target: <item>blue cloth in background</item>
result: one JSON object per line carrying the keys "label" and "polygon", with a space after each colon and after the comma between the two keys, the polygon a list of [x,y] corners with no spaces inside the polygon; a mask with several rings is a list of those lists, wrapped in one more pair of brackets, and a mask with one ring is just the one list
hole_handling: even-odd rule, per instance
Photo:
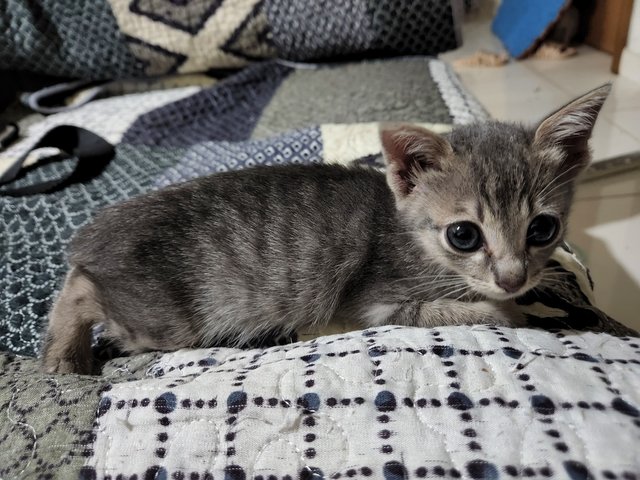
{"label": "blue cloth in background", "polygon": [[567,0],[541,0],[533,1],[511,0],[503,0],[492,23],[492,30],[500,39],[511,56],[519,58],[525,55],[536,42],[559,17],[562,10],[571,3]]}

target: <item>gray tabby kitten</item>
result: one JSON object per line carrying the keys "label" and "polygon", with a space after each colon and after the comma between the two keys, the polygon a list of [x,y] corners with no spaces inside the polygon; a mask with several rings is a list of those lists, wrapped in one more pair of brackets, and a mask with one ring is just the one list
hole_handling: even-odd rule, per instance
{"label": "gray tabby kitten", "polygon": [[323,325],[338,316],[353,318],[367,328],[387,324],[426,326],[489,323],[517,326],[521,321],[512,300],[538,284],[551,254],[564,237],[576,177],[590,162],[588,139],[610,88],[607,84],[571,102],[532,129],[513,124],[492,122],[459,127],[444,137],[415,126],[399,125],[380,130],[387,172],[333,165],[268,167],[218,174],[153,192],[104,210],[91,224],[81,230],[72,242],[69,271],[62,291],[51,312],[43,362],[45,372],[91,373],[90,335],[93,324],[105,322],[107,335],[128,352],[210,346],[227,338],[237,345],[277,329],[290,332],[302,326]]}

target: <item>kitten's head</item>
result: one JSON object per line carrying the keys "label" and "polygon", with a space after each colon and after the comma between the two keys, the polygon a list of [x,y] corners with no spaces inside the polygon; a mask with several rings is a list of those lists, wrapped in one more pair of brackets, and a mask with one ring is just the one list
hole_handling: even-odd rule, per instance
{"label": "kitten's head", "polygon": [[548,117],[535,128],[526,128],[519,125],[495,122],[459,127],[444,137],[422,128],[404,125],[384,127],[380,133],[386,162],[388,183],[395,196],[397,207],[408,229],[414,233],[429,259],[460,274],[473,290],[490,298],[503,299],[519,296],[536,285],[554,249],[563,240],[577,175],[591,162],[588,141],[598,114],[610,90],[610,85],[605,85],[573,101]]}

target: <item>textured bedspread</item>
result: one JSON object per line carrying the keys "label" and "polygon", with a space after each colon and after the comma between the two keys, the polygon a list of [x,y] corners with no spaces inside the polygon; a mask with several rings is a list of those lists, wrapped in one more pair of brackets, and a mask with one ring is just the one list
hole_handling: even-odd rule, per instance
{"label": "textured bedspread", "polygon": [[34,478],[55,472],[59,478],[108,479],[303,479],[372,478],[390,480],[425,478],[460,478],[487,479],[531,477],[582,480],[597,478],[635,479],[640,475],[640,339],[603,334],[486,327],[451,327],[432,329],[388,327],[320,338],[312,341],[262,350],[209,349],[184,350],[162,356],[151,354],[108,362],[102,377],[44,376],[33,373],[35,360],[4,356],[1,367],[5,373],[0,379],[0,405],[7,420],[0,422],[0,478]]}

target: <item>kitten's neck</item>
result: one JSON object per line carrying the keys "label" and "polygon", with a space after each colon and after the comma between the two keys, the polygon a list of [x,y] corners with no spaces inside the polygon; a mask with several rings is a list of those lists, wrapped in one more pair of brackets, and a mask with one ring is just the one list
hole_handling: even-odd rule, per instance
{"label": "kitten's neck", "polygon": [[382,224],[379,229],[372,229],[372,238],[371,242],[375,247],[372,260],[376,265],[371,269],[372,281],[381,285],[386,295],[403,301],[410,298],[419,300],[430,301],[440,298],[456,298],[461,300],[476,299],[484,299],[484,297],[470,289],[462,277],[452,270],[439,264],[419,243],[416,232],[411,230],[409,226],[403,221],[401,213],[396,209],[394,204],[393,210],[387,213],[387,221]]}

